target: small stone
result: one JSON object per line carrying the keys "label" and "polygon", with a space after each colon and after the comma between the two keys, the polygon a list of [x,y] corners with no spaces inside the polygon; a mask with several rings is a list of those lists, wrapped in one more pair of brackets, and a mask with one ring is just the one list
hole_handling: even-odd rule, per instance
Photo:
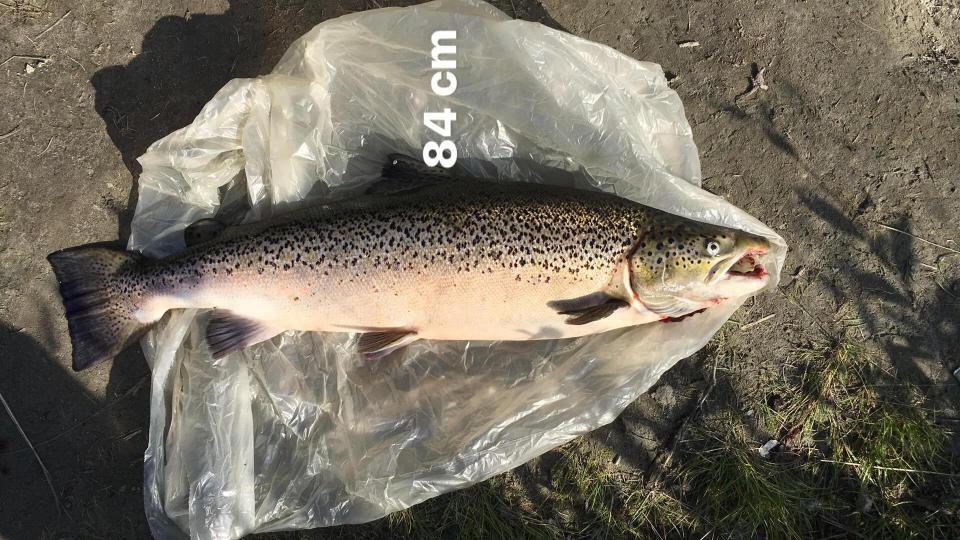
{"label": "small stone", "polygon": [[776,439],[772,439],[763,444],[758,450],[760,456],[764,458],[768,458],[772,450],[774,450],[780,443]]}
{"label": "small stone", "polygon": [[674,396],[674,390],[670,385],[664,384],[651,394],[651,396],[662,408],[671,408],[676,404],[676,400]]}

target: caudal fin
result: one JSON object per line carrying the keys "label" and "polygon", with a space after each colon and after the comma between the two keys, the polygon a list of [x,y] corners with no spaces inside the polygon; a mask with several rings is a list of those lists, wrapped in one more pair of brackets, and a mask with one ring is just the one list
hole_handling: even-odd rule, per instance
{"label": "caudal fin", "polygon": [[65,309],[72,346],[72,366],[75,371],[80,371],[115,356],[146,330],[148,326],[134,319],[133,312],[139,300],[137,291],[121,286],[120,274],[139,265],[140,255],[116,249],[97,247],[82,247],[55,252],[47,257],[59,282],[59,289]]}

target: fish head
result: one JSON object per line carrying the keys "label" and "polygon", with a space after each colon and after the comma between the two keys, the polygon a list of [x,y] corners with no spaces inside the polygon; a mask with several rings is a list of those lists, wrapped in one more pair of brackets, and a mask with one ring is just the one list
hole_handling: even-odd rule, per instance
{"label": "fish head", "polygon": [[653,310],[673,317],[717,304],[726,299],[744,297],[761,289],[767,285],[769,277],[764,265],[764,257],[771,247],[767,239],[744,231],[677,218],[666,220],[647,230],[628,256],[627,285],[634,299],[649,308],[658,304],[669,304],[671,308]]}

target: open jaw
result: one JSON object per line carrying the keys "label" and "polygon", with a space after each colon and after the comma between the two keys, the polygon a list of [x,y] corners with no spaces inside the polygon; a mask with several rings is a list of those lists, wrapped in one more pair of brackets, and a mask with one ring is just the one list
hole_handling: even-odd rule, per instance
{"label": "open jaw", "polygon": [[718,263],[710,272],[711,281],[716,282],[722,280],[732,279],[736,278],[750,280],[762,280],[766,278],[768,274],[760,258],[760,256],[766,253],[766,249],[752,249],[738,256],[732,256]]}
{"label": "open jaw", "polygon": [[758,257],[762,254],[760,250],[752,250],[742,256],[727,270],[726,274],[731,277],[742,277],[760,279],[767,275],[766,269]]}

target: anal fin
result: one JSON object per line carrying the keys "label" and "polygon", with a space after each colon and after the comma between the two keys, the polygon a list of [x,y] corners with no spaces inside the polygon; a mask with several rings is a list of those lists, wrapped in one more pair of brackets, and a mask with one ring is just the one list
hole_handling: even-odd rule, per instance
{"label": "anal fin", "polygon": [[226,310],[215,310],[211,315],[206,330],[206,339],[213,358],[218,359],[234,351],[240,350],[269,339],[281,333],[283,330],[270,327],[259,321],[250,319]]}
{"label": "anal fin", "polygon": [[415,331],[404,329],[391,329],[389,330],[367,332],[360,335],[357,342],[357,350],[371,360],[378,359],[383,357],[419,339]]}

